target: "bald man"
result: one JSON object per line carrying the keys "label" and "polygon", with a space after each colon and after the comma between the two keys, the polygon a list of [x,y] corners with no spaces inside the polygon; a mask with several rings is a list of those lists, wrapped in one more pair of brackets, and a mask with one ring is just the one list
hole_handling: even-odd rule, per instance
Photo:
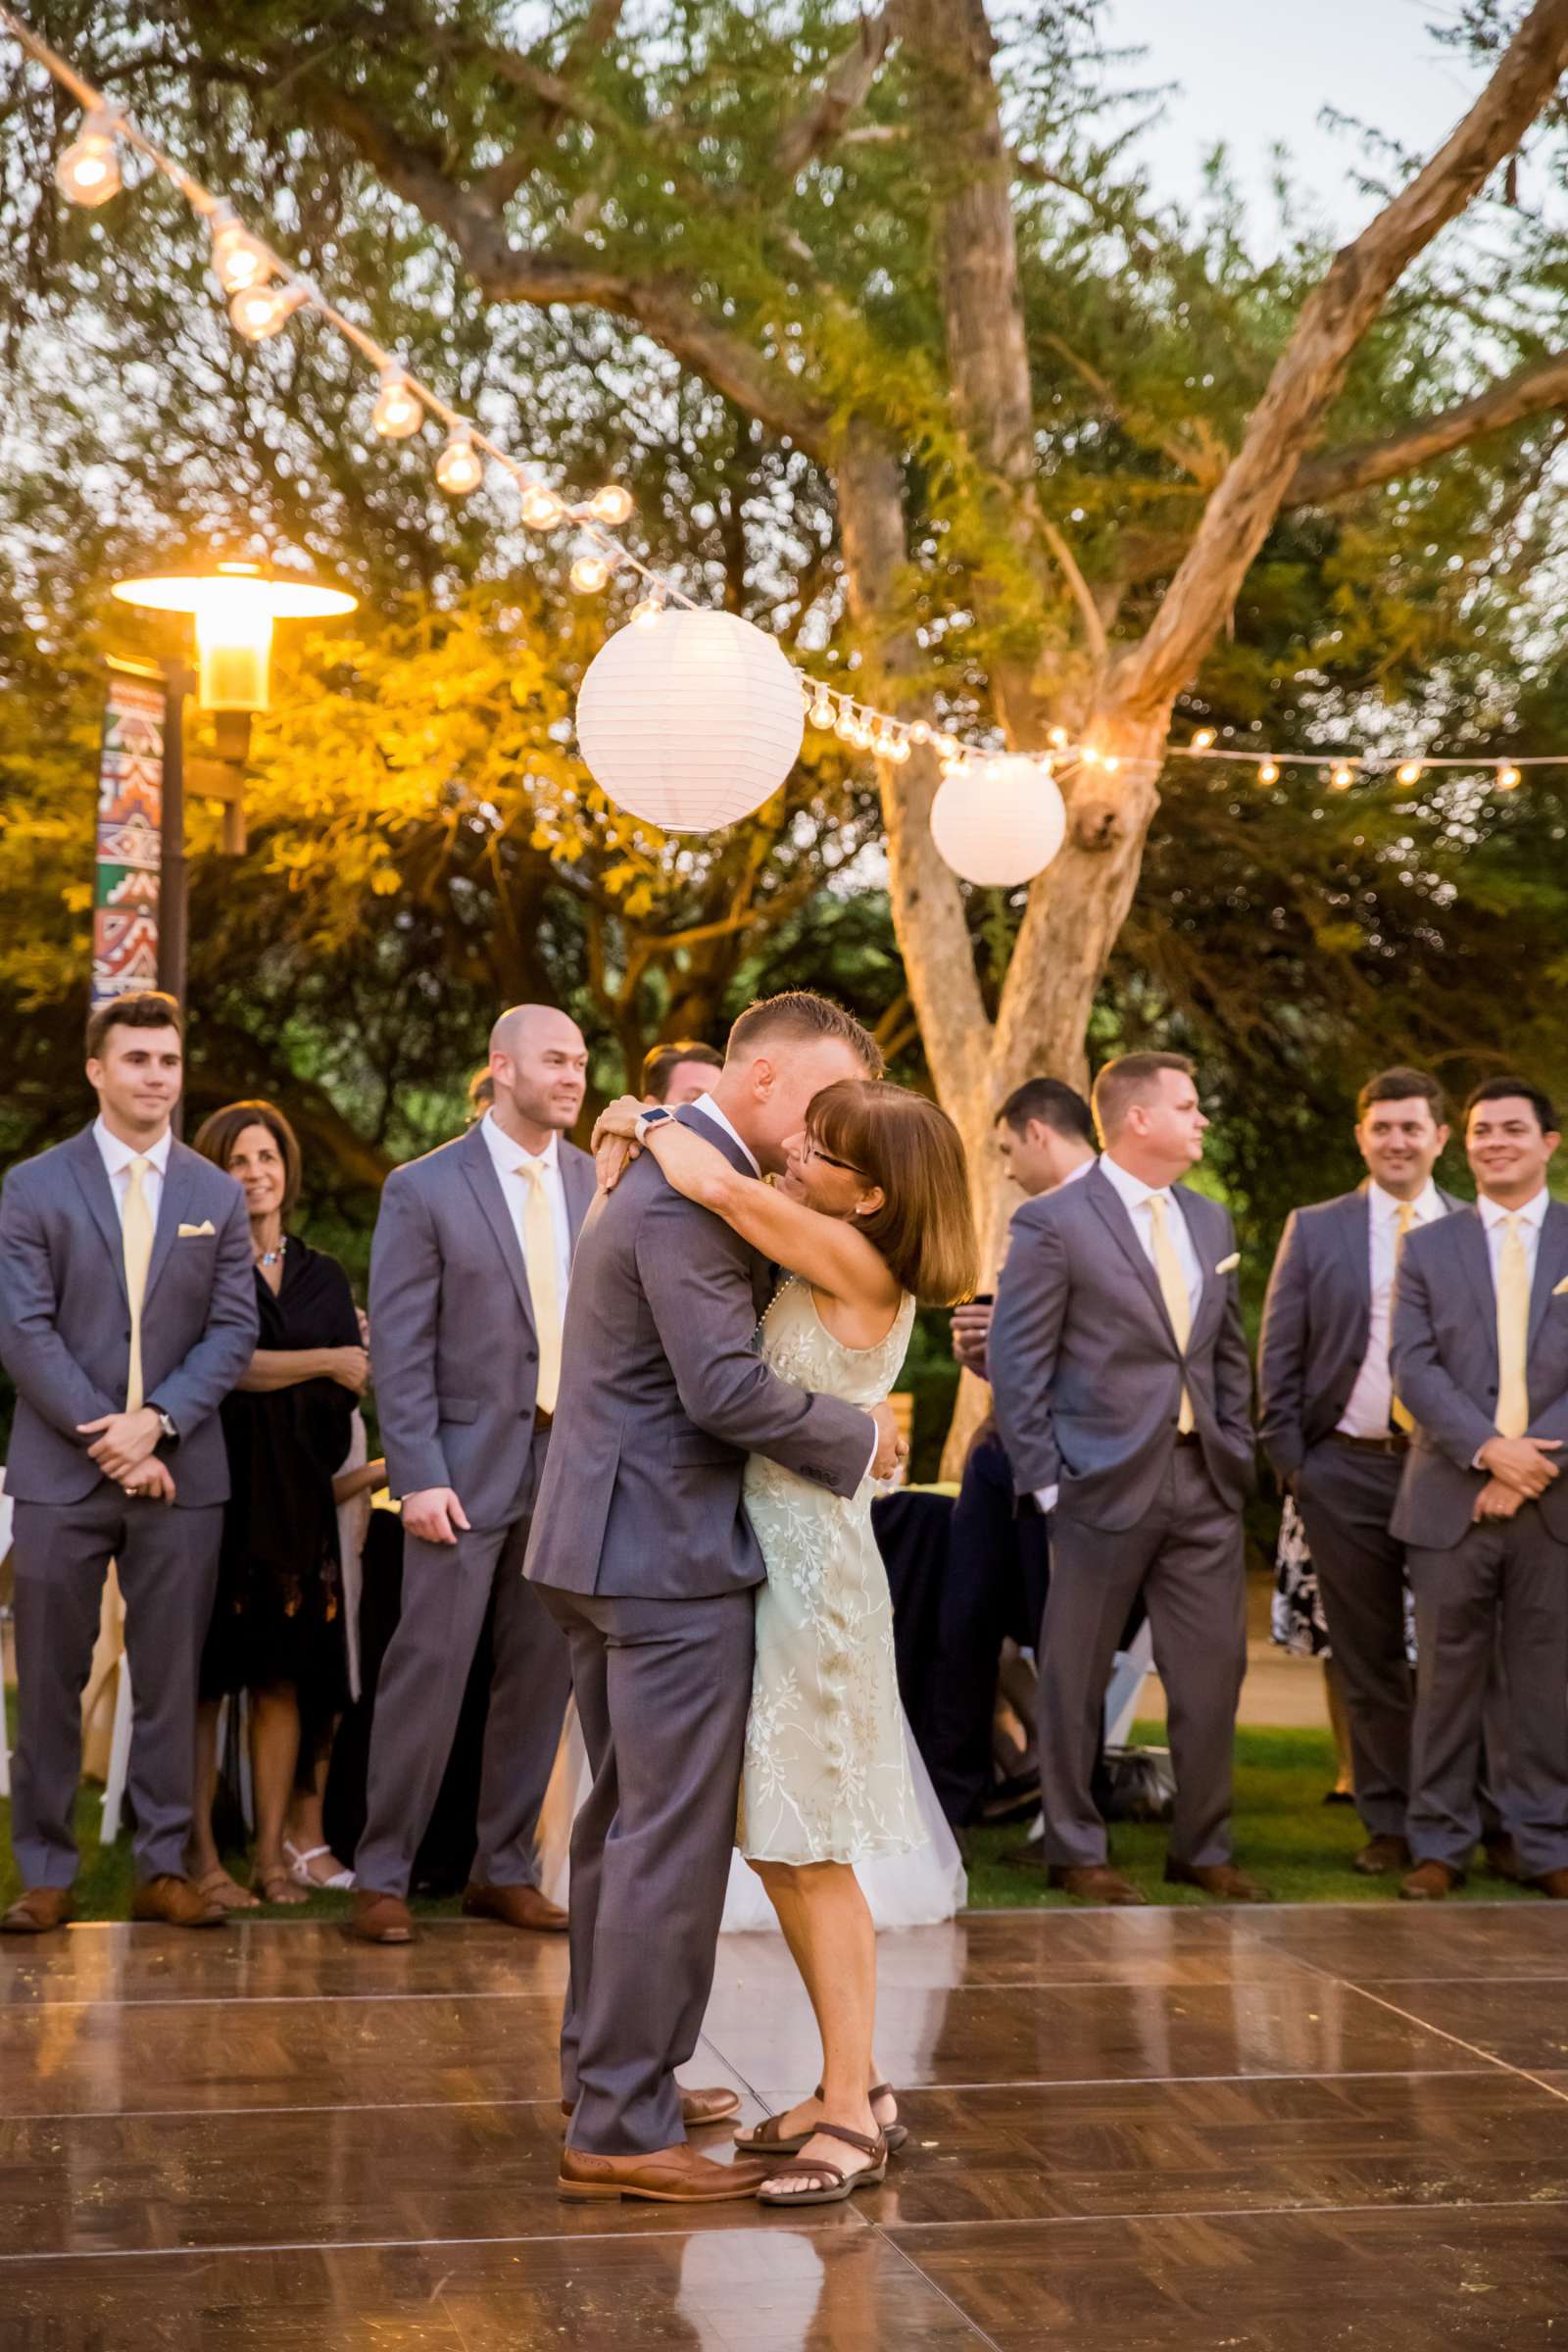
{"label": "bald man", "polygon": [[573,1249],[596,1188],[592,1158],[564,1140],[582,1107],[588,1052],[576,1024],[555,1008],[525,1004],[503,1013],[490,1036],[491,1106],[465,1135],[392,1174],[384,1188],[372,1250],[369,1300],[373,1380],[391,1486],[404,1504],[403,1610],[378,1680],[369,1757],[367,1824],[357,1851],[353,1934],[370,1942],[408,1942],[413,1933],[407,1899],[414,1861],[441,1787],[470,1669],[492,1600],[494,1664],[484,1746],[476,1857],[463,1908],[523,1930],[562,1932],[566,1916],[539,1891],[536,1829],[570,1691],[566,1642],[521,1572],[557,1397],[564,1313]]}

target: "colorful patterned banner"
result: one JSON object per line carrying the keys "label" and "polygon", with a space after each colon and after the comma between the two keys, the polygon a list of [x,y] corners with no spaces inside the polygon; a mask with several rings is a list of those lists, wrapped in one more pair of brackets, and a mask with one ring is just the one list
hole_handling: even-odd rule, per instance
{"label": "colorful patterned banner", "polygon": [[121,994],[157,987],[163,760],[167,705],[163,683],[114,672],[109,680],[98,793],[91,996],[94,1006]]}

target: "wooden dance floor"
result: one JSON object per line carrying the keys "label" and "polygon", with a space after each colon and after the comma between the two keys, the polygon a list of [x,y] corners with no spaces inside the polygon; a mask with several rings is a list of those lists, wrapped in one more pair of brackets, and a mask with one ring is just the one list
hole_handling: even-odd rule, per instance
{"label": "wooden dance floor", "polygon": [[[1072,2352],[1417,2352],[1568,2346],[1568,1909],[1461,1903],[1429,1912],[1384,1907],[991,1915],[882,1939],[882,2060],[906,2094],[911,2141],[882,2190],[810,2215],[559,2202],[554,2050],[564,1956],[560,1944],[470,1922],[436,1922],[406,1951],[367,1951],[322,1923],[241,1926],[219,1937],[102,1926],[0,1949],[0,2339],[5,2352],[528,2352],[690,2347],[693,2352],[972,2352],[1068,2346]],[[815,2059],[803,2001],[774,1938],[726,1939],[695,2081],[735,2082],[754,2116],[811,2083]]]}

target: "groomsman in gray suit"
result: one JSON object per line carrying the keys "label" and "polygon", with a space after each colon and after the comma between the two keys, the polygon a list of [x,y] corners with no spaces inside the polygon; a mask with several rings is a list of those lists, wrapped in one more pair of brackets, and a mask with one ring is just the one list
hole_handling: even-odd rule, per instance
{"label": "groomsman in gray suit", "polygon": [[1466,1106],[1466,1147],[1479,1200],[1408,1238],[1400,1256],[1392,1335],[1396,1391],[1415,1421],[1392,1530],[1405,1545],[1416,1608],[1418,1676],[1408,1826],[1416,1865],[1400,1888],[1409,1899],[1440,1900],[1462,1881],[1480,1830],[1476,1783],[1487,1685],[1499,1630],[1509,1712],[1507,1764],[1500,1798],[1516,1846],[1521,1878],[1551,1897],[1568,1901],[1568,1485],[1561,1473],[1568,1429],[1568,1210],[1548,1198],[1545,1172],[1560,1139],[1550,1100],[1528,1080],[1502,1076],[1481,1085]]}
{"label": "groomsman in gray suit", "polygon": [[259,1333],[249,1225],[240,1186],[173,1138],[171,1123],[182,1083],[182,1020],[173,997],[146,991],[98,1007],[88,1023],[86,1074],[99,1099],[99,1117],[76,1137],[9,1171],[0,1200],[0,1355],[19,1392],[6,1481],[14,1501],[19,1720],[11,1838],[25,1890],[0,1923],[15,1934],[41,1934],[68,1921],[77,1857],[72,1823],[80,1768],[81,1709],[109,1563],[114,1560],[125,1605],[125,1644],[135,1701],[127,1785],[135,1819],[133,1917],[185,1927],[219,1926],[225,1914],[199,1896],[184,1873],[192,1811],[197,1667],[214,1601],[228,1469],[217,1408],[249,1366]]}
{"label": "groomsman in gray suit", "polygon": [[547,1005],[519,1005],[501,1015],[489,1040],[494,1102],[465,1135],[387,1178],[373,1241],[369,1293],[370,1348],[377,1404],[392,1492],[403,1498],[403,1610],[382,1667],[371,1729],[366,1826],[357,1849],[353,1934],[369,1942],[408,1942],[414,1934],[407,1899],[416,1855],[440,1790],[470,1669],[493,1601],[494,1665],[484,1744],[476,1858],[463,1908],[518,1929],[563,1933],[566,1915],[539,1890],[535,1834],[569,1697],[569,1659],[563,1636],[522,1578],[522,1564],[558,1399],[563,1326],[573,1250],[596,1186],[592,1159],[565,1140],[586,1092],[587,1047],[574,1021]]}
{"label": "groomsman in gray suit", "polygon": [[1107,1862],[1104,1825],[1091,1793],[1106,1683],[1117,1641],[1136,1595],[1144,1594],[1166,1696],[1177,1791],[1165,1878],[1232,1902],[1268,1899],[1232,1858],[1230,1825],[1234,1717],[1247,1656],[1242,1509],[1253,1469],[1250,1367],[1240,1311],[1234,1228],[1224,1208],[1176,1181],[1200,1158],[1205,1126],[1190,1061],[1171,1054],[1136,1054],[1104,1066],[1092,1096],[1102,1155],[1082,1180],[1026,1202],[1015,1212],[987,1350],[997,1418],[1018,1491],[1054,1515],[1052,1578],[1041,1642],[1039,1738],[1046,1858],[1052,1883],[1086,1901],[1127,1905],[1143,1898]]}
{"label": "groomsman in gray suit", "polygon": [[1352,1865],[1362,1875],[1383,1875],[1410,1867],[1405,1825],[1414,1686],[1406,1654],[1403,1547],[1390,1527],[1408,1443],[1409,1415],[1394,1396],[1389,1355],[1396,1261],[1407,1236],[1461,1205],[1434,1183],[1433,1171],[1449,1134],[1442,1089],[1433,1077],[1404,1066],[1371,1078],[1359,1091],[1355,1136],[1369,1178],[1352,1193],[1292,1212],[1282,1237],[1265,1303],[1259,1358],[1260,1435],[1280,1480],[1295,1494],[1304,1525],[1349,1719],[1355,1799],[1369,1838]]}

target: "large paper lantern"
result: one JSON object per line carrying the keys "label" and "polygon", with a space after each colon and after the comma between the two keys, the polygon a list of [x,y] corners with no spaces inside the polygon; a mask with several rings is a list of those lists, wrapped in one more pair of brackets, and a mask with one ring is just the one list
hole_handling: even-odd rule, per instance
{"label": "large paper lantern", "polygon": [[942,783],[933,802],[930,823],[935,845],[946,862],[961,877],[977,885],[1013,888],[1030,880],[1054,859],[1065,837],[1066,811],[1060,791],[1043,761],[1024,756],[1010,756],[966,765]]}
{"label": "large paper lantern", "polygon": [[577,701],[576,725],[583,756],[596,781],[616,806],[668,831],[707,833],[734,824],[759,808],[786,779],[801,750],[805,713],[801,682],[775,640],[737,615],[722,612],[664,609],[624,628],[607,642],[588,668]]}

